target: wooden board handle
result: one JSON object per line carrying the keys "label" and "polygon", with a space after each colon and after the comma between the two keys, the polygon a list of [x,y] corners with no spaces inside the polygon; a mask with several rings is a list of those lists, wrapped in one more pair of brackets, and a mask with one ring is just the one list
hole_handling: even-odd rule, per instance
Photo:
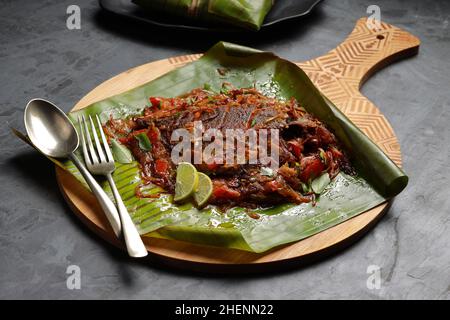
{"label": "wooden board handle", "polygon": [[416,54],[420,44],[420,40],[413,35],[401,29],[381,21],[381,28],[377,31],[369,29],[367,25],[367,18],[361,18],[357,22],[355,27],[348,37],[339,46],[322,56],[298,65],[304,69],[316,84],[321,86],[325,83],[345,78],[347,82],[351,82],[357,89],[367,80],[369,76],[381,68],[398,59]]}
{"label": "wooden board handle", "polygon": [[386,23],[381,23],[381,30],[377,31],[369,29],[366,23],[368,18],[362,18],[357,21],[355,28],[344,42],[323,56],[298,64],[321,91],[325,95],[386,152],[394,162],[401,166],[401,154],[398,142],[390,125],[380,112],[376,106],[360,93],[359,88],[369,76],[381,68],[398,59],[417,54],[420,42],[418,38],[405,31]]}

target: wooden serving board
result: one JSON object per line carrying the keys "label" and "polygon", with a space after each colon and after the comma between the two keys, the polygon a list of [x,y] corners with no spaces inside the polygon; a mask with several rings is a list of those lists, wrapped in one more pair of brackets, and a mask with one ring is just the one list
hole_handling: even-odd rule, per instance
{"label": "wooden serving board", "polygon": [[[371,74],[394,60],[416,54],[420,43],[419,39],[409,33],[383,22],[379,31],[368,30],[365,17],[357,21],[354,29],[345,41],[325,55],[309,61],[298,63],[321,91],[332,101],[359,127],[384,150],[391,159],[401,166],[401,156],[399,143],[391,126],[375,105],[359,92],[360,86]],[[300,241],[259,254],[236,250],[196,245],[186,242],[149,238],[143,237],[149,253],[149,259],[173,266],[186,269],[211,272],[253,272],[304,263],[333,252],[351,243],[377,222],[390,205],[386,202],[377,207],[322,232]],[[77,103],[73,110],[85,107],[95,102],[128,90],[143,84],[187,63],[197,59],[202,55],[198,54],[170,58],[145,64],[126,71],[104,82],[90,92]],[[57,179],[63,195],[75,213],[91,229],[103,238],[120,247],[125,248],[115,237],[95,198],[69,174],[57,167]]]}

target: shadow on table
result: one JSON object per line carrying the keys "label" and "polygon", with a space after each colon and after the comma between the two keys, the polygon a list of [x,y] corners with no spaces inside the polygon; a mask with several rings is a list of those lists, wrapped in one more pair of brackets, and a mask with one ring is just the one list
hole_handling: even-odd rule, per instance
{"label": "shadow on table", "polygon": [[133,275],[133,268],[137,266],[151,268],[163,273],[189,277],[218,278],[228,278],[232,279],[247,278],[265,278],[275,276],[281,274],[296,272],[310,268],[324,260],[324,258],[331,259],[345,247],[349,247],[358,240],[364,234],[358,235],[348,243],[336,248],[325,256],[321,255],[308,259],[304,259],[298,262],[294,261],[272,267],[265,268],[258,267],[253,271],[251,266],[246,268],[244,273],[240,273],[238,268],[228,271],[218,272],[213,268],[208,272],[208,267],[203,266],[197,271],[191,271],[195,268],[186,269],[171,263],[168,264],[166,260],[152,254],[145,258],[141,259],[133,259],[129,258],[126,252],[114,246],[103,240],[92,232],[72,213],[70,208],[63,198],[56,183],[55,170],[53,165],[44,157],[36,152],[30,151],[21,153],[7,160],[7,166],[16,172],[19,177],[24,180],[27,185],[34,185],[38,187],[42,190],[42,195],[51,201],[56,202],[61,201],[63,209],[67,216],[77,227],[82,234],[103,248],[117,267],[117,272],[125,286],[134,286],[136,278]]}
{"label": "shadow on table", "polygon": [[34,151],[27,151],[18,154],[7,160],[6,167],[14,171],[17,176],[24,181],[26,186],[33,186],[39,188],[42,194],[42,198],[50,202],[60,202],[63,212],[82,234],[103,248],[109,255],[111,259],[117,262],[117,272],[125,285],[132,285],[134,280],[130,264],[137,263],[129,258],[126,253],[103,240],[88,229],[75,215],[71,210],[69,206],[64,199],[59,189],[56,179],[54,165],[42,155]]}
{"label": "shadow on table", "polygon": [[286,21],[266,27],[258,32],[213,32],[190,30],[185,30],[173,29],[162,27],[125,17],[99,9],[94,16],[94,23],[98,28],[107,32],[112,33],[119,37],[130,39],[134,41],[146,43],[172,48],[183,48],[192,50],[194,52],[202,52],[204,51],[219,41],[225,41],[237,43],[249,46],[256,46],[291,38],[294,34],[298,40],[298,34],[305,34],[310,28],[319,24],[323,18],[321,7],[316,7],[309,14],[295,19]]}

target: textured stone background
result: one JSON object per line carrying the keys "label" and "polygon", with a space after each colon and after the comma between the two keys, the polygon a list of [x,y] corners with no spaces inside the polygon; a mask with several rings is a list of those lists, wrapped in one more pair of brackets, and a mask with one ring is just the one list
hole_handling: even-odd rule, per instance
{"label": "textured stone background", "polygon": [[[361,90],[381,109],[393,126],[401,143],[405,170],[410,176],[410,183],[380,223],[362,239],[341,253],[307,267],[270,275],[241,277],[207,276],[158,268],[133,261],[89,232],[74,216],[63,200],[56,185],[53,168],[46,160],[10,134],[9,125],[21,127],[24,106],[30,98],[39,97],[50,99],[67,111],[86,93],[101,82],[131,67],[170,56],[202,52],[219,40],[228,40],[275,52],[281,56],[296,61],[303,61],[325,53],[339,43],[351,31],[356,20],[364,14],[371,1],[325,1],[310,16],[256,35],[229,36],[170,32],[112,17],[102,12],[95,1],[67,0],[28,1],[0,0],[0,137],[0,298],[75,298],[139,298],[143,299],[186,298],[313,299],[317,298],[408,299],[449,299],[450,279],[450,190],[449,186],[450,172],[450,73],[450,1],[375,1],[382,9],[382,20],[406,29],[419,37],[422,43],[419,55],[387,67],[369,80]],[[79,4],[82,12],[82,29],[70,31],[66,27],[66,9],[69,4]],[[382,286],[380,290],[368,290],[366,286],[366,267],[373,264],[381,266]],[[67,290],[66,285],[66,267],[72,264],[80,266],[82,274],[81,290]]]}

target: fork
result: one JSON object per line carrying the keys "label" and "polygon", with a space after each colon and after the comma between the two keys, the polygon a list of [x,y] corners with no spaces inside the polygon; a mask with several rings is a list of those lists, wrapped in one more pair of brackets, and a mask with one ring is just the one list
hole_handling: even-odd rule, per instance
{"label": "fork", "polygon": [[117,206],[122,227],[122,232],[128,253],[132,257],[143,257],[148,254],[144,244],[137,230],[119,193],[115,183],[112,177],[115,167],[114,159],[103,131],[99,117],[96,114],[96,119],[102,142],[101,144],[92,118],[89,114],[89,120],[91,127],[92,134],[96,147],[94,147],[85,117],[83,116],[78,118],[81,134],[81,138],[82,148],[86,165],[89,171],[93,174],[106,176],[111,188]]}

